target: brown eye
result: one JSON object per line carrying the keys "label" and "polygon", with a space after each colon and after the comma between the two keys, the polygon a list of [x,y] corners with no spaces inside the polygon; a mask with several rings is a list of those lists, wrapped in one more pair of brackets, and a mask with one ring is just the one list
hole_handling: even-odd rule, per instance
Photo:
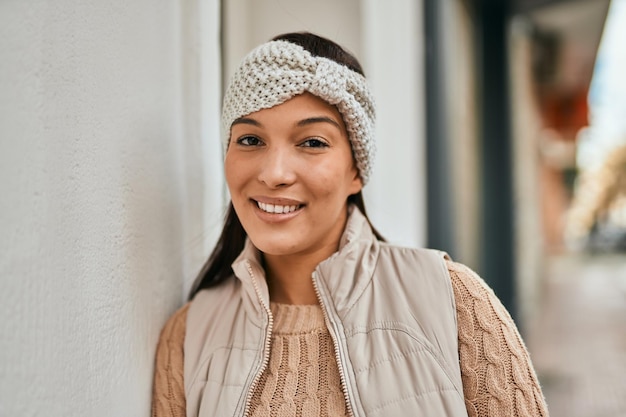
{"label": "brown eye", "polygon": [[307,141],[302,142],[300,146],[304,147],[313,148],[324,148],[328,147],[328,144],[322,140],[317,138],[313,138],[309,139],[305,140]]}
{"label": "brown eye", "polygon": [[247,146],[259,146],[263,144],[261,140],[258,138],[254,136],[245,136],[238,138],[236,142],[238,145]]}

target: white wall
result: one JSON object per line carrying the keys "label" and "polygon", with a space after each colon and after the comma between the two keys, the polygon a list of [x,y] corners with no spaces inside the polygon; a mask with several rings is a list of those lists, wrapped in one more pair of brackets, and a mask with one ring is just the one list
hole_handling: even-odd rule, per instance
{"label": "white wall", "polygon": [[364,189],[368,210],[374,224],[390,241],[413,246],[424,246],[426,237],[425,124],[424,81],[424,37],[422,19],[422,1],[408,0],[381,1],[377,0],[323,0],[313,2],[309,0],[294,0],[287,2],[276,0],[229,0],[225,5],[225,77],[229,77],[245,54],[257,45],[280,33],[295,31],[310,31],[334,40],[355,54],[363,65],[377,101],[377,127],[376,133],[378,153],[371,182]]}
{"label": "white wall", "polygon": [[[199,109],[203,102],[190,102],[188,93],[201,76],[182,82],[192,67],[201,68],[205,59],[190,60],[188,55],[212,49],[189,44],[190,34],[180,30],[190,17],[187,9],[201,3],[144,0],[74,1],[29,1],[7,0],[0,3],[0,295],[0,416],[149,416],[154,348],[161,326],[183,298],[183,281],[194,275],[203,252],[203,182],[209,172],[202,171],[201,152],[210,141],[200,125],[193,144],[182,135],[193,131],[194,119],[181,117],[182,110]],[[218,17],[217,1],[204,1],[216,9],[205,14]]]}
{"label": "white wall", "polygon": [[212,249],[222,228],[227,199],[223,170],[223,150],[220,135],[221,81],[222,64],[221,59],[221,18],[219,0],[181,0],[182,6],[181,28],[182,34],[181,45],[183,49],[181,56],[182,72],[181,76],[182,88],[183,139],[185,143],[184,165],[186,169],[185,182],[186,217],[194,220],[186,223],[186,237],[182,249],[188,266],[182,291],[186,297],[199,269]]}
{"label": "white wall", "polygon": [[397,0],[385,2],[377,0],[361,0],[363,9],[362,22],[364,64],[377,101],[377,121],[376,134],[378,153],[371,182],[363,192],[374,224],[389,241],[410,246],[426,246],[426,181],[425,72],[425,39],[423,21],[423,2],[419,0]]}

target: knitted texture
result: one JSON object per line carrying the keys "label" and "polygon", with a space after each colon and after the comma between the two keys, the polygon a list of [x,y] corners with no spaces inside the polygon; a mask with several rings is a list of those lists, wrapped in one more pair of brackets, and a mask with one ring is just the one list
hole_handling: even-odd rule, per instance
{"label": "knitted texture", "polygon": [[274,325],[270,361],[253,393],[251,400],[252,417],[277,417],[281,416],[306,417],[323,417],[346,416],[346,404],[334,352],[333,343],[325,324],[323,314],[319,306],[305,306],[278,304],[272,303],[271,307],[274,318]]}
{"label": "knitted texture", "polygon": [[186,417],[186,407],[183,378],[184,367],[183,362],[183,351],[187,312],[190,304],[188,302],[174,314],[168,321],[161,332],[156,355],[156,364],[153,385],[152,410],[152,417]]}
{"label": "knitted texture", "polygon": [[[548,415],[544,399],[527,351],[511,318],[492,291],[475,273],[465,266],[447,261],[456,303],[459,339],[459,352],[464,395],[469,417],[543,417]],[[270,364],[253,394],[253,399],[258,415],[285,415],[294,416],[299,414],[262,414],[273,397],[283,404],[281,410],[290,413],[297,401],[303,404],[314,404],[316,400],[307,399],[317,397],[320,402],[320,414],[301,414],[317,416],[328,409],[328,401],[323,407],[321,399],[327,395],[339,409],[329,415],[343,415],[345,404],[337,406],[335,401],[344,400],[339,385],[339,377],[330,334],[324,329],[318,329],[323,319],[314,311],[283,314],[272,305],[275,317]],[[185,399],[183,379],[183,350],[187,304],[171,318],[163,329],[157,350],[153,396],[153,417],[179,417],[185,415]],[[300,368],[320,379],[324,378],[330,390],[315,393],[314,386],[301,378]],[[293,403],[287,397],[275,394],[280,391],[289,393]],[[320,370],[310,369],[316,357]],[[293,319],[309,316],[305,319]]]}
{"label": "knitted texture", "polygon": [[271,108],[307,91],[336,106],[343,118],[359,173],[364,184],[368,182],[375,153],[374,134],[375,110],[372,96],[364,77],[346,67],[326,58],[316,57],[300,46],[286,41],[271,41],[261,45],[248,54],[236,71],[225,93],[222,112],[222,124],[224,151],[228,148],[232,123],[237,119],[263,109]]}
{"label": "knitted texture", "polygon": [[488,417],[502,416],[519,417],[548,415],[545,402],[527,351],[511,317],[490,288],[475,273],[465,266],[457,263],[449,262],[448,267],[450,273],[456,304],[459,340],[460,363],[465,401],[469,417]]}

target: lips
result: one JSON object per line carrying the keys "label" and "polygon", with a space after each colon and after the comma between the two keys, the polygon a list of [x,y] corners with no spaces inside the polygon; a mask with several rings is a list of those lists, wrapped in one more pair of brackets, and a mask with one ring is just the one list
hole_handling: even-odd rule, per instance
{"label": "lips", "polygon": [[263,211],[267,213],[274,214],[278,214],[291,213],[296,211],[302,205],[283,205],[266,203],[258,202],[257,200],[257,206]]}
{"label": "lips", "polygon": [[281,198],[262,196],[255,196],[251,198],[251,200],[261,212],[273,215],[282,215],[295,213],[306,205],[300,201],[287,198]]}

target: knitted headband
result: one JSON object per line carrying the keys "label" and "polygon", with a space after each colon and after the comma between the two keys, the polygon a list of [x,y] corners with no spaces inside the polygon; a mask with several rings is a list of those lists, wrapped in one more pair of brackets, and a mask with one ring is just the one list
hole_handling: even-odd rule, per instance
{"label": "knitted headband", "polygon": [[375,151],[375,146],[373,137],[375,116],[374,103],[365,78],[347,67],[323,57],[316,57],[300,46],[287,41],[271,41],[259,46],[247,55],[235,73],[225,93],[222,114],[222,123],[225,151],[228,146],[231,125],[237,119],[259,110],[273,107],[307,91],[336,106],[344,119],[356,165],[363,183],[368,183]]}

